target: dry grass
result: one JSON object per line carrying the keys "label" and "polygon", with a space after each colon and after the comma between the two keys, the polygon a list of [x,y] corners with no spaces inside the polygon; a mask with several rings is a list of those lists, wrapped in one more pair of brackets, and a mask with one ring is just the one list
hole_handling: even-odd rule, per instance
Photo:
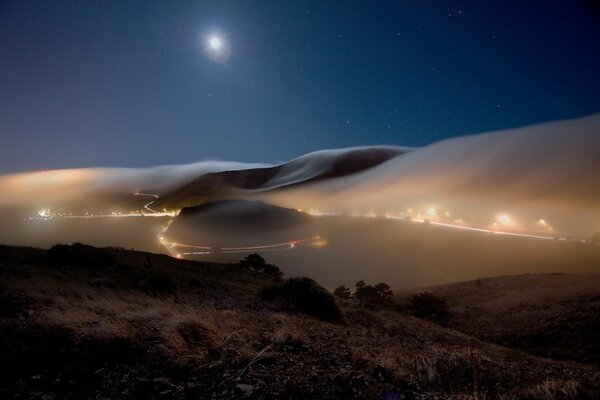
{"label": "dry grass", "polygon": [[[120,285],[118,271],[102,277],[109,279],[106,285],[90,284],[90,275],[81,271],[54,270],[38,265],[19,266],[17,271],[4,266],[0,289],[28,299],[23,321],[32,325],[64,328],[75,337],[102,340],[121,338],[161,355],[173,366],[184,367],[198,376],[207,376],[207,385],[214,385],[218,393],[239,381],[246,380],[267,391],[286,393],[290,386],[260,383],[268,380],[292,382],[323,381],[347,389],[346,398],[359,396],[362,379],[380,388],[392,388],[401,383],[419,392],[423,398],[468,399],[578,399],[599,389],[600,371],[595,367],[544,359],[478,340],[454,330],[390,310],[370,310],[348,303],[341,305],[347,324],[330,324],[303,315],[278,312],[258,300],[259,282],[269,283],[260,277],[232,275],[221,287],[216,277],[228,276],[223,270],[197,273],[184,268],[171,270],[170,275],[178,288],[174,294],[158,295],[138,287]],[[241,394],[233,390],[223,397],[235,398]],[[192,286],[189,282],[191,277],[197,280]],[[302,390],[311,391],[312,383]]]}
{"label": "dry grass", "polygon": [[437,287],[428,289],[446,298],[451,306],[452,317],[449,322],[449,327],[486,341],[517,348],[537,355],[600,365],[600,357],[597,349],[600,333],[596,327],[600,324],[600,274],[579,275],[575,274],[528,274],[493,278]]}

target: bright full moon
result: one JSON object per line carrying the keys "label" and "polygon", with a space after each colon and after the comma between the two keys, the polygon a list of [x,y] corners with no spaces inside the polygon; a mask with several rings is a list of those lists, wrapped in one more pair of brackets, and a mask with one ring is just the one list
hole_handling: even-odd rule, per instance
{"label": "bright full moon", "polygon": [[231,50],[230,45],[226,37],[215,33],[212,34],[204,38],[204,43],[205,51],[209,58],[213,61],[219,63],[224,63],[230,58],[231,54]]}
{"label": "bright full moon", "polygon": [[221,38],[214,36],[209,39],[209,44],[212,49],[217,50],[221,48],[222,44]]}

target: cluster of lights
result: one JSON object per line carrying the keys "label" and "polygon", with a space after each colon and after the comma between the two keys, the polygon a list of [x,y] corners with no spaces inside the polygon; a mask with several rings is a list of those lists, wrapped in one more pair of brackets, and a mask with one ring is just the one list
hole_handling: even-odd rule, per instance
{"label": "cluster of lights", "polygon": [[[440,210],[435,207],[430,207],[420,211],[416,211],[412,208],[407,208],[398,215],[388,211],[382,214],[379,214],[373,210],[370,210],[366,213],[355,210],[348,215],[355,217],[365,217],[370,218],[381,217],[395,219],[401,219],[412,220],[416,222],[435,221],[442,223],[454,225],[458,227],[463,227],[468,225],[463,218],[456,217],[448,210]],[[519,226],[510,215],[506,213],[500,213],[494,219],[488,229],[495,230],[501,227],[514,229]],[[340,212],[323,211],[312,208],[305,212],[311,215],[316,216],[331,216],[344,215]],[[546,219],[539,219],[536,223],[536,225],[549,233],[554,231]],[[302,208],[296,210],[303,212]]]}

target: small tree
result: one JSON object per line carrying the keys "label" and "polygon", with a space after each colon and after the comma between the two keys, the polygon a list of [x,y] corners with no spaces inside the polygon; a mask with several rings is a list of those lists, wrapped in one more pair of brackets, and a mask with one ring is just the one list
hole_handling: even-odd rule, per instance
{"label": "small tree", "polygon": [[383,299],[381,295],[376,288],[370,285],[366,285],[359,288],[355,291],[354,298],[360,302],[374,305],[382,303]]}
{"label": "small tree", "polygon": [[238,265],[243,268],[258,272],[260,272],[279,278],[283,277],[283,272],[277,266],[267,263],[263,257],[256,253],[251,253],[247,257],[240,261]]}
{"label": "small tree", "polygon": [[385,283],[379,283],[374,286],[375,288],[381,296],[382,298],[387,299],[391,298],[393,295],[393,291],[392,291],[390,286]]}
{"label": "small tree", "polygon": [[303,313],[330,322],[339,322],[343,320],[343,315],[334,298],[328,291],[319,285],[314,280],[307,278],[299,277],[285,280],[264,288],[259,292],[259,296],[264,300],[269,301],[280,301],[288,311]]}
{"label": "small tree", "polygon": [[334,295],[343,299],[350,299],[352,295],[350,289],[345,286],[342,285],[335,289],[333,292]]}
{"label": "small tree", "polygon": [[384,303],[385,302],[391,300],[393,293],[389,285],[383,283],[379,283],[374,286],[366,284],[365,282],[361,280],[355,284],[356,289],[354,295],[354,299],[360,302],[370,304],[372,305]]}
{"label": "small tree", "polygon": [[239,262],[239,265],[244,268],[249,269],[254,271],[258,271],[263,269],[264,265],[266,265],[266,261],[263,257],[256,253],[252,253],[247,256]]}

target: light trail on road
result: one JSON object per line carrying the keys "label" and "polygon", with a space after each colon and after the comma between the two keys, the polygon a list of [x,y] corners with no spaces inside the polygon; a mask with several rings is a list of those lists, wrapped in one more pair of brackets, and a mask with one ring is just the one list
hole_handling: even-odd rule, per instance
{"label": "light trail on road", "polygon": [[147,213],[141,212],[132,212],[126,213],[114,212],[107,214],[102,213],[94,214],[87,213],[82,215],[62,214],[57,214],[51,213],[49,209],[43,209],[38,212],[39,216],[44,219],[61,218],[86,219],[107,218],[124,218],[147,217],[168,217],[172,218],[178,216],[178,211],[165,212],[159,212],[149,207],[160,197],[156,194],[151,194],[136,192],[133,196],[147,196],[155,198],[143,206],[148,212]]}
{"label": "light trail on road", "polygon": [[516,232],[480,227],[461,225],[415,218],[405,217],[385,216],[386,219],[390,219],[422,223],[427,223],[438,226],[455,229],[480,232],[484,233],[528,238],[548,240],[554,240],[556,239],[565,241],[566,240],[578,241],[584,243],[591,243],[591,241],[586,239],[573,239],[566,237],[562,237],[555,235],[544,235],[527,232]]}
{"label": "light trail on road", "polygon": [[[165,229],[159,236],[159,240],[172,255],[175,248],[175,254],[179,259],[181,255],[197,255],[220,254],[247,253],[258,251],[272,251],[291,250],[298,247],[303,247],[310,246],[321,247],[325,245],[326,241],[319,236],[303,239],[299,239],[276,243],[252,246],[226,247],[215,247],[202,245],[173,242],[166,239],[163,234],[167,231]],[[204,251],[196,251],[192,252],[186,251],[177,251],[176,248],[189,249],[199,249]]]}
{"label": "light trail on road", "polygon": [[159,213],[149,207],[151,205],[157,200],[159,199],[159,196],[155,194],[149,194],[138,192],[137,192],[133,195],[138,196],[149,196],[154,198],[154,200],[153,200],[148,203],[144,205],[144,208],[148,210],[153,213]]}
{"label": "light trail on road", "polygon": [[[95,214],[75,215],[63,213],[54,214],[48,209],[39,210],[38,214],[41,219],[46,220],[57,218],[81,219],[114,218],[150,217],[161,218],[170,218],[166,224],[162,226],[156,237],[159,242],[172,257],[180,258],[184,255],[201,255],[242,253],[291,250],[297,247],[305,247],[309,246],[322,247],[327,242],[319,236],[314,237],[260,245],[231,247],[218,247],[206,245],[177,242],[168,240],[165,236],[174,218],[179,214],[179,210],[168,212],[160,212],[150,207],[160,198],[157,194],[137,192],[133,196],[144,196],[153,198],[142,207],[149,212],[131,212],[127,213],[113,212],[109,214]],[[372,212],[367,214],[353,213],[347,217],[354,218],[381,218],[437,226],[444,228],[484,233],[491,235],[500,235],[545,240],[574,241],[584,243],[591,243],[593,241],[580,235],[571,235],[533,231],[517,231],[497,228],[495,223],[493,228],[467,224],[461,219],[455,220],[456,223],[445,222],[422,218],[419,213],[416,218],[403,214],[399,216],[388,213],[381,215]],[[310,209],[309,214],[318,218],[337,217],[344,215],[338,212],[326,212]],[[505,226],[511,224],[510,218],[504,214],[497,218]],[[434,209],[430,209],[428,214],[438,216]],[[541,220],[544,226],[549,226],[545,220]],[[413,211],[409,209],[409,214]],[[448,217],[449,212],[445,212]]]}

